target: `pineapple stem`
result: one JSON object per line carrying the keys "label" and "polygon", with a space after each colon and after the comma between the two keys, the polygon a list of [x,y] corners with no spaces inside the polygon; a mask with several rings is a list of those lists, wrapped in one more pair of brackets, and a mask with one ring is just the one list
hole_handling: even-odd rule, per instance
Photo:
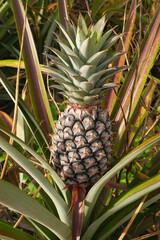
{"label": "pineapple stem", "polygon": [[84,207],[85,195],[86,191],[85,187],[73,186],[72,195],[72,201],[71,206],[69,212],[72,210],[72,240],[79,240],[80,238],[81,231],[83,219]]}

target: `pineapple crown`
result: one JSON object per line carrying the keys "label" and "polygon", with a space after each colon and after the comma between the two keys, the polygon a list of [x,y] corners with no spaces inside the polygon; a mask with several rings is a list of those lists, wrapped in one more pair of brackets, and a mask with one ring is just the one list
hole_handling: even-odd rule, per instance
{"label": "pineapple crown", "polygon": [[106,24],[105,17],[104,15],[95,25],[92,25],[88,28],[82,15],[79,15],[77,27],[72,23],[66,20],[66,27],[62,26],[59,22],[58,24],[63,34],[63,36],[56,34],[58,43],[61,49],[61,51],[54,48],[49,49],[57,56],[48,55],[52,62],[57,67],[49,68],[48,73],[58,84],[54,84],[53,87],[59,89],[63,95],[67,98],[67,102],[71,103],[73,105],[78,105],[82,107],[93,106],[99,104],[106,90],[116,87],[117,85],[113,83],[106,83],[111,77],[117,73],[126,69],[128,67],[106,67],[123,54],[122,52],[115,52],[111,54],[107,54],[109,49],[122,35],[117,35],[110,37],[113,31],[113,28],[103,34],[103,31]]}

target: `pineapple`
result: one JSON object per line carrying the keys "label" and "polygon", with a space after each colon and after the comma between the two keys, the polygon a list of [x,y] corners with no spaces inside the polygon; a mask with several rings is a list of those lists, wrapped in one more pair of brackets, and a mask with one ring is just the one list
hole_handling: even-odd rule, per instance
{"label": "pineapple", "polygon": [[117,52],[108,55],[108,50],[121,36],[114,36],[110,37],[114,29],[109,30],[103,36],[103,32],[106,22],[103,16],[94,26],[92,25],[88,28],[81,14],[78,20],[77,27],[67,20],[65,29],[61,24],[58,24],[64,36],[57,36],[57,41],[62,51],[50,47],[55,55],[49,55],[50,59],[54,63],[55,67],[49,69],[49,74],[55,82],[54,87],[60,90],[67,99],[68,104],[64,112],[60,114],[58,122],[55,128],[55,133],[52,137],[52,143],[51,150],[53,157],[52,161],[55,169],[61,178],[68,185],[72,185],[82,187],[87,187],[93,184],[100,179],[102,175],[106,172],[111,156],[111,149],[112,139],[111,122],[108,113],[101,108],[101,102],[107,89],[115,88],[117,84],[107,83],[110,78],[119,71],[126,69],[126,67],[106,67],[124,53]]}

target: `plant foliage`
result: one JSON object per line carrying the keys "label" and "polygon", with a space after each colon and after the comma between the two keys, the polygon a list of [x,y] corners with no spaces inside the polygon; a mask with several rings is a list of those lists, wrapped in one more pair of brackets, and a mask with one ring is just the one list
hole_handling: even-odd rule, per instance
{"label": "plant foliage", "polygon": [[[159,98],[159,66],[157,62],[160,45],[160,7],[156,6],[156,1],[149,4],[139,5],[136,0],[128,1],[92,1],[83,3],[79,6],[79,1],[61,1],[53,3],[49,1],[30,1],[13,0],[4,2],[0,7],[0,20],[1,24],[0,33],[1,44],[0,99],[0,145],[1,151],[0,166],[3,170],[6,164],[5,175],[1,174],[0,183],[0,210],[5,207],[15,214],[17,221],[20,216],[23,217],[21,231],[16,225],[7,223],[0,215],[0,239],[40,239],[44,240],[95,239],[102,240],[111,239],[118,239],[126,234],[123,230],[127,225],[141,203],[140,212],[128,231],[129,237],[134,238],[148,233],[148,229],[153,230],[152,225],[158,230],[158,225],[150,220],[150,210],[157,217],[160,185],[159,162],[160,153]],[[121,85],[118,89],[109,91],[103,103],[104,107],[108,110],[112,120],[114,133],[113,140],[113,153],[109,168],[105,175],[91,187],[86,189],[86,194],[79,192],[77,204],[70,210],[73,200],[72,189],[67,188],[50,164],[51,158],[49,149],[50,139],[49,135],[54,133],[54,126],[60,109],[64,110],[65,104],[56,89],[51,93],[47,77],[41,73],[47,71],[48,61],[46,57],[54,49],[58,47],[53,35],[58,29],[57,21],[59,15],[61,34],[64,34],[63,28],[66,19],[70,19],[77,23],[78,12],[82,13],[88,24],[96,23],[104,14],[109,27],[122,34],[118,44],[114,43],[112,48],[118,52],[119,58],[113,56],[112,66],[121,67],[125,62],[131,67],[124,73],[118,73],[110,80],[115,84]],[[18,90],[18,115],[15,133],[13,129],[13,103],[16,107],[16,94]],[[20,85],[19,89],[15,88],[18,84],[16,79],[17,69],[21,70],[19,75]],[[29,227],[28,231],[23,228],[24,221]],[[30,183],[33,187],[33,197],[29,189]],[[79,210],[79,203],[83,198],[83,203]],[[4,102],[9,104],[9,108],[4,107]],[[22,45],[22,59],[18,59],[21,52]],[[63,54],[57,49],[56,54]],[[143,16],[143,11],[149,13]],[[75,222],[77,216],[79,224]],[[144,219],[148,224],[143,224]]]}

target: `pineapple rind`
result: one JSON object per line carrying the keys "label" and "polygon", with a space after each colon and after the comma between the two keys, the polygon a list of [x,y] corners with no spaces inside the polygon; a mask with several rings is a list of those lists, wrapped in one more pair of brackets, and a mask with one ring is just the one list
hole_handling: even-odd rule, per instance
{"label": "pineapple rind", "polygon": [[91,107],[87,108],[73,107],[70,105],[68,105],[64,112],[59,116],[59,120],[55,128],[55,133],[52,137],[52,147],[50,148],[53,156],[53,160],[52,161],[56,171],[59,175],[67,184],[72,185],[77,185],[82,187],[86,187],[95,183],[105,173],[108,168],[108,164],[111,156],[111,148],[110,148],[112,141],[111,123],[108,115],[106,111],[104,111],[99,107]]}

